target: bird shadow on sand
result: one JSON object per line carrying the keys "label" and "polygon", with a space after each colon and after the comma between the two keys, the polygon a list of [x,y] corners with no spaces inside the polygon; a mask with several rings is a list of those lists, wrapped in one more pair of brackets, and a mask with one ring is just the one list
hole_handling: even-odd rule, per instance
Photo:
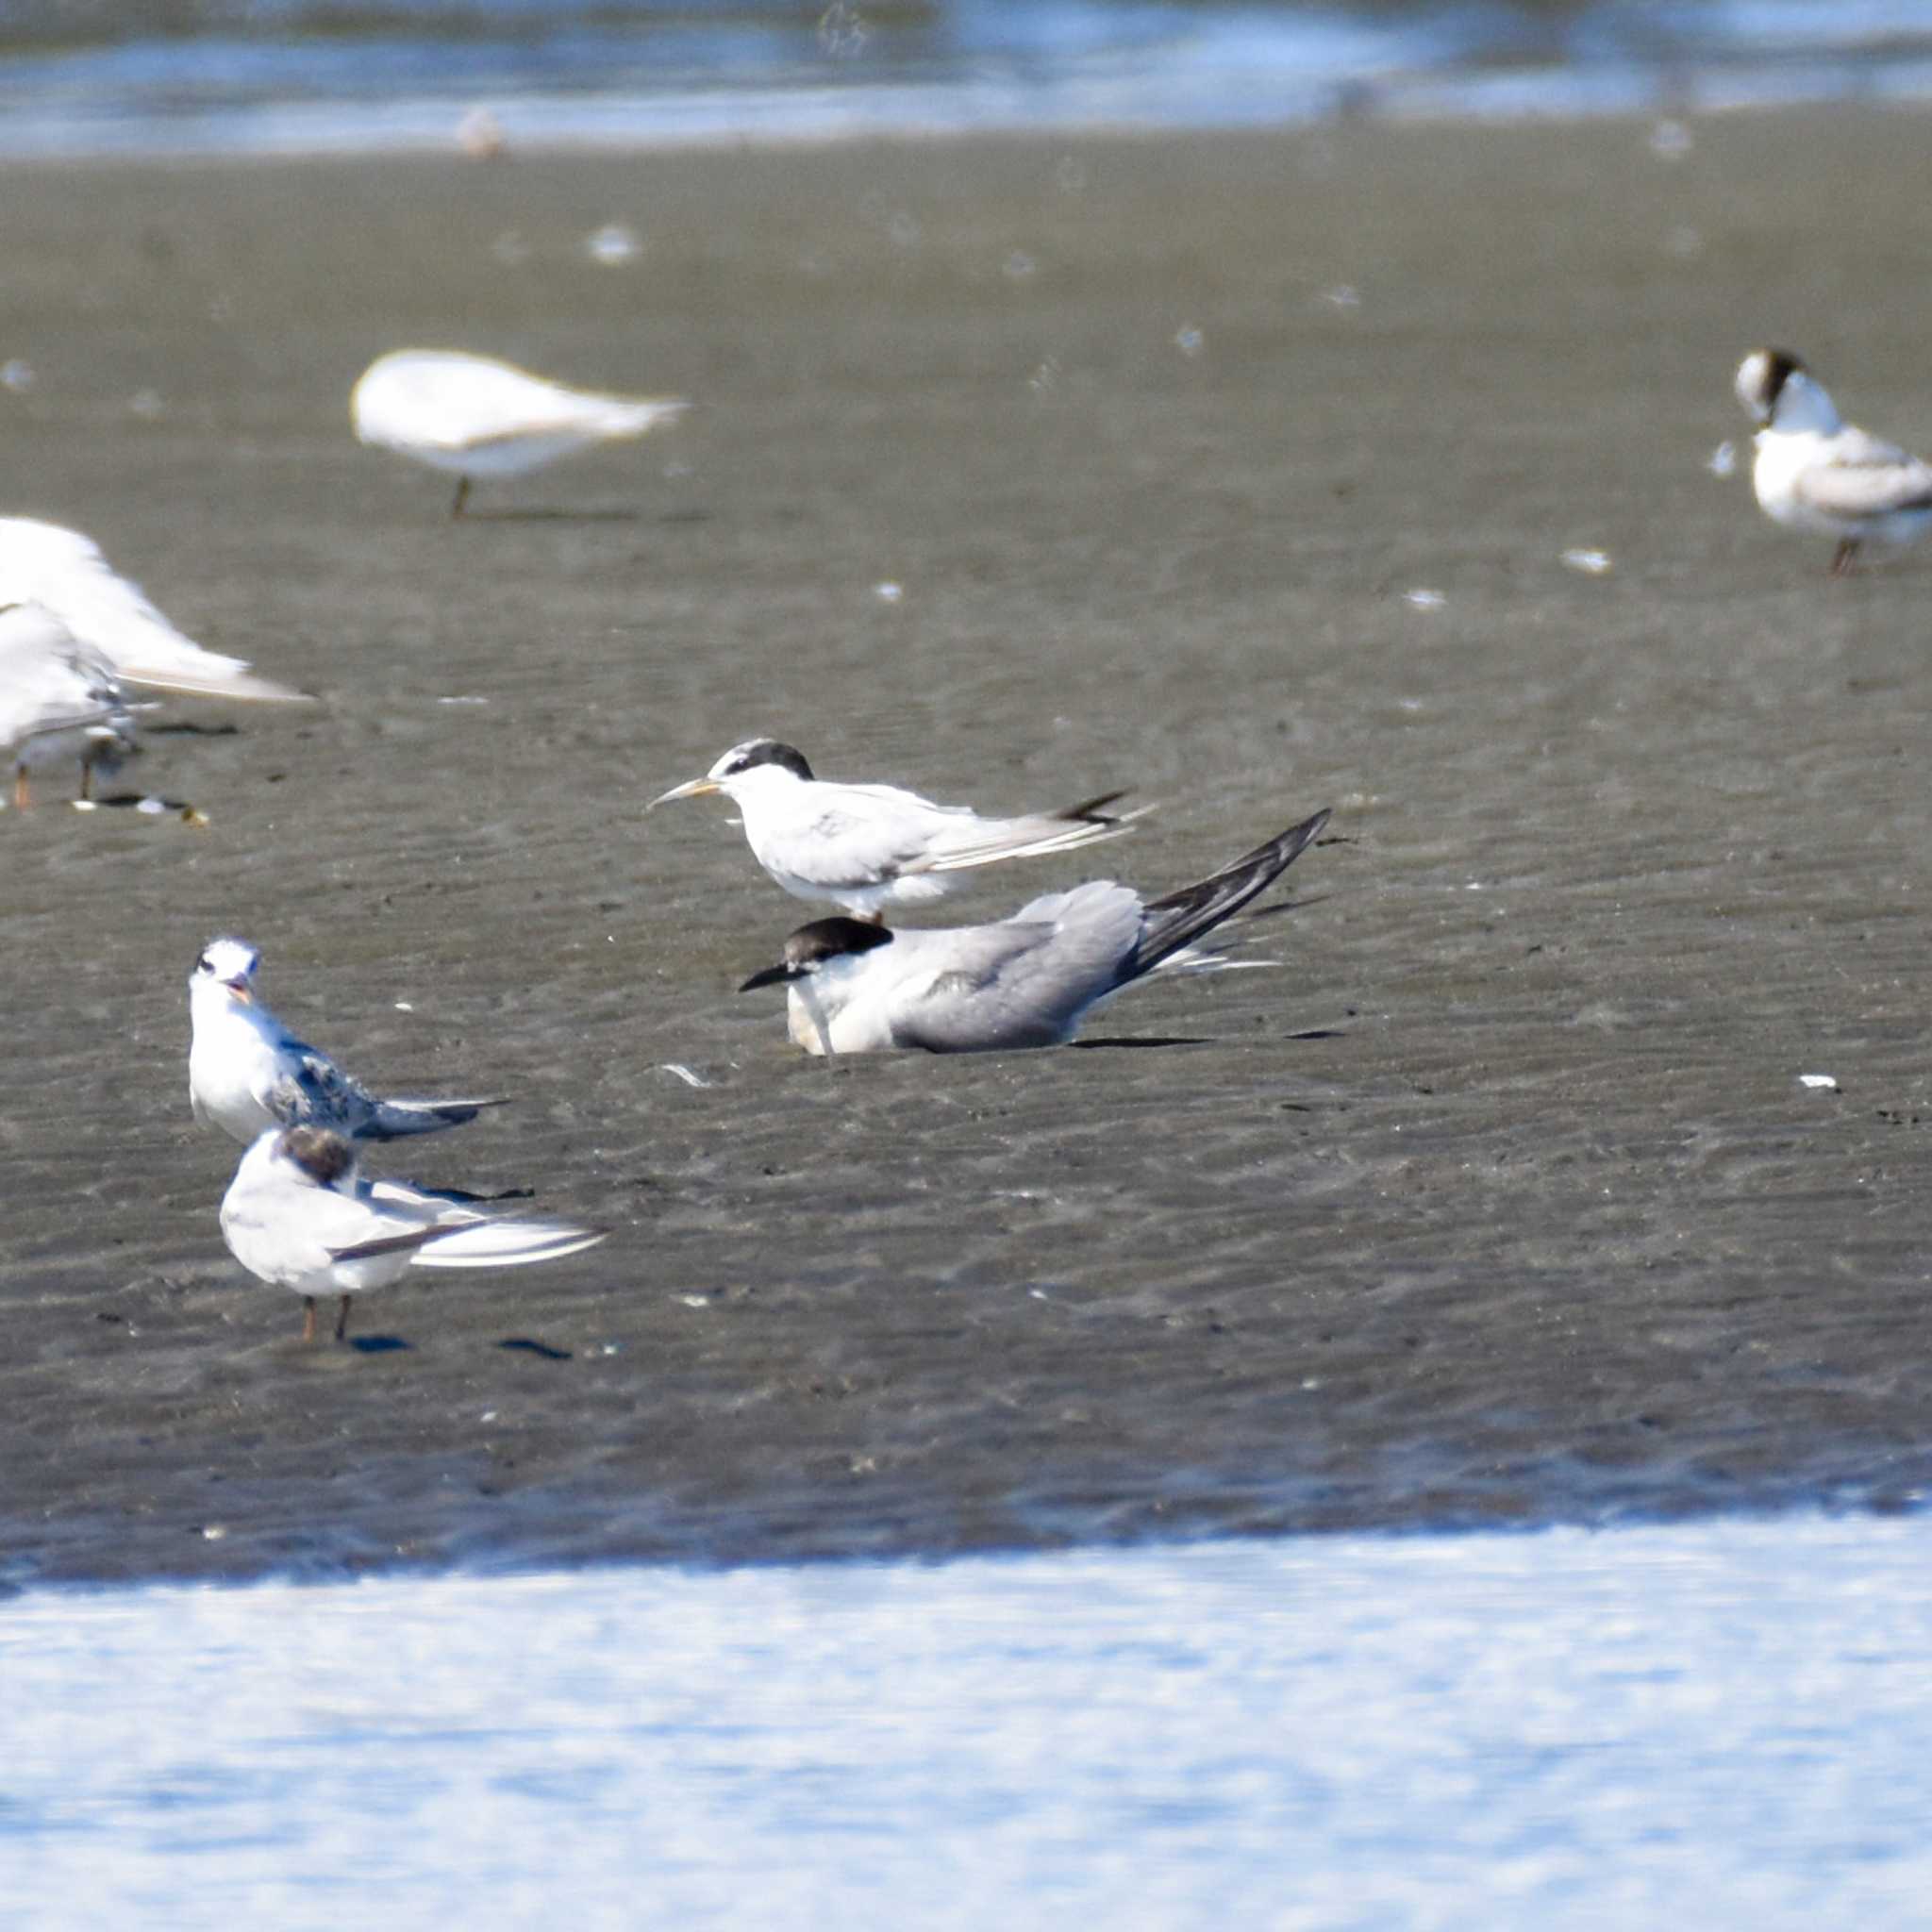
{"label": "bird shadow on sand", "polygon": [[449,520],[458,524],[527,524],[566,522],[576,523],[635,523],[642,520],[641,511],[617,507],[579,508],[547,508],[467,509]]}
{"label": "bird shadow on sand", "polygon": [[128,791],[72,802],[75,809],[83,812],[120,809],[133,809],[144,816],[179,818],[197,824],[206,824],[206,818],[192,802],[159,795]]}
{"label": "bird shadow on sand", "polygon": [[408,1184],[441,1200],[462,1206],[477,1206],[517,1200],[536,1199],[536,1189],[526,1186],[520,1186],[484,1192],[454,1188],[436,1189],[412,1180]]}
{"label": "bird shadow on sand", "polygon": [[1141,1036],[1091,1040],[1077,1040],[1068,1043],[1074,1049],[1084,1051],[1159,1049],[1208,1045],[1213,1043],[1208,1037],[1177,1036]]}
{"label": "bird shadow on sand", "polygon": [[410,1352],[411,1345],[400,1337],[390,1335],[365,1335],[347,1338],[347,1345],[360,1355],[380,1355],[397,1352]]}
{"label": "bird shadow on sand", "polygon": [[556,1347],[526,1337],[511,1337],[500,1341],[496,1345],[503,1350],[531,1354],[548,1361],[561,1361],[574,1359],[572,1351]]}
{"label": "bird shadow on sand", "polygon": [[205,723],[189,720],[175,720],[141,726],[143,737],[154,737],[182,735],[187,736],[224,737],[240,735],[240,727],[231,722]]}
{"label": "bird shadow on sand", "polygon": [[503,523],[508,524],[579,523],[588,524],[636,524],[651,521],[662,525],[695,525],[712,521],[714,513],[704,509],[675,510],[652,516],[637,508],[617,506],[579,508],[555,507],[469,508],[450,521],[465,524]]}
{"label": "bird shadow on sand", "polygon": [[1277,900],[1250,910],[1243,910],[1229,921],[1224,930],[1226,937],[1232,939],[1265,922],[1272,921],[1325,903],[1332,895],[1324,891],[1299,897]]}

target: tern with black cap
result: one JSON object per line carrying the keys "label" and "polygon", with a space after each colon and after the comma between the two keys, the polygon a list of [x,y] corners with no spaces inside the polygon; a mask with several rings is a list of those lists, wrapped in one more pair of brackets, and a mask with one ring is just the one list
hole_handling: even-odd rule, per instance
{"label": "tern with black cap", "polygon": [[1003,818],[983,817],[970,807],[940,805],[908,790],[882,784],[818,780],[803,753],[773,738],[757,738],[736,745],[720,757],[705,776],[675,787],[651,801],[648,809],[671,801],[712,792],[724,793],[739,808],[747,841],[758,862],[783,890],[801,899],[829,903],[856,920],[879,920],[887,910],[935,903],[961,883],[961,874],[994,862],[1062,853],[1119,835],[1152,807],[1117,814],[1107,811],[1124,793],[1112,791],[1058,811]]}
{"label": "tern with black cap", "polygon": [[1280,876],[1324,828],[1330,815],[1324,809],[1196,884],[1148,902],[1125,886],[1101,880],[1035,899],[1008,920],[971,926],[904,931],[842,916],[810,922],[788,937],[782,960],[744,980],[740,991],[778,984],[787,986],[791,1038],[810,1052],[826,1055],[909,1048],[951,1053],[1053,1046],[1070,1041],[1094,1007],[1151,974],[1215,971],[1244,963],[1193,949],[1193,941],[1243,908]]}
{"label": "tern with black cap", "polygon": [[222,1202],[221,1224],[225,1242],[238,1260],[260,1280],[303,1295],[305,1307],[304,1342],[315,1341],[315,1299],[327,1293],[340,1297],[334,1338],[344,1339],[352,1297],[393,1284],[411,1268],[477,1268],[520,1265],[575,1255],[606,1239],[606,1233],[559,1221],[488,1214],[455,1200],[393,1181],[371,1181],[360,1174],[355,1143],[327,1128],[301,1126],[267,1129],[250,1144]]}

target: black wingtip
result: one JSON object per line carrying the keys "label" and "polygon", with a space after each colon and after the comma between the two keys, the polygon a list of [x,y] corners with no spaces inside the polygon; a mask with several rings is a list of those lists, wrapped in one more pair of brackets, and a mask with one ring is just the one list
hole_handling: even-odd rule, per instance
{"label": "black wingtip", "polygon": [[1053,818],[1070,823],[1089,823],[1103,825],[1110,825],[1120,823],[1119,815],[1108,813],[1105,808],[1115,804],[1126,795],[1125,789],[1113,791],[1054,813]]}
{"label": "black wingtip", "polygon": [[1143,937],[1133,958],[1129,977],[1144,973],[1249,903],[1279,877],[1321,833],[1333,814],[1325,808],[1206,878],[1146,904]]}

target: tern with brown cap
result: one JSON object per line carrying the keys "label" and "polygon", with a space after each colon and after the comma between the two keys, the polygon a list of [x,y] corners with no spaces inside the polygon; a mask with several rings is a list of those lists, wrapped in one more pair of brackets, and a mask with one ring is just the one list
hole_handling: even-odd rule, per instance
{"label": "tern with brown cap", "polygon": [[265,1283],[301,1294],[305,1307],[304,1342],[314,1341],[316,1298],[334,1294],[340,1301],[333,1336],[344,1339],[352,1298],[393,1284],[413,1268],[480,1268],[521,1265],[572,1256],[600,1242],[607,1233],[558,1221],[489,1215],[458,1201],[393,1181],[372,1181],[361,1176],[355,1143],[327,1128],[270,1128],[249,1146],[222,1202],[221,1222],[225,1241],[238,1261]]}
{"label": "tern with brown cap", "polygon": [[1829,394],[1795,354],[1768,347],[1749,353],[1740,365],[1734,383],[1740,401],[1758,424],[1753,475],[1754,491],[1764,514],[1782,525],[1837,539],[1830,575],[1844,575],[1867,540],[1903,547],[1932,530],[1932,465],[1841,420]]}

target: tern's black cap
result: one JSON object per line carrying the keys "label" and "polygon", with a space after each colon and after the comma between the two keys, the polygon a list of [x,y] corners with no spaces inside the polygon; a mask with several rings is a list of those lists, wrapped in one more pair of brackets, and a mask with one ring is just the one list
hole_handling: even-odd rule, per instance
{"label": "tern's black cap", "polygon": [[722,779],[764,764],[777,765],[803,780],[811,781],[814,774],[806,758],[795,748],[773,738],[758,738],[735,746],[719,760],[713,775]]}

